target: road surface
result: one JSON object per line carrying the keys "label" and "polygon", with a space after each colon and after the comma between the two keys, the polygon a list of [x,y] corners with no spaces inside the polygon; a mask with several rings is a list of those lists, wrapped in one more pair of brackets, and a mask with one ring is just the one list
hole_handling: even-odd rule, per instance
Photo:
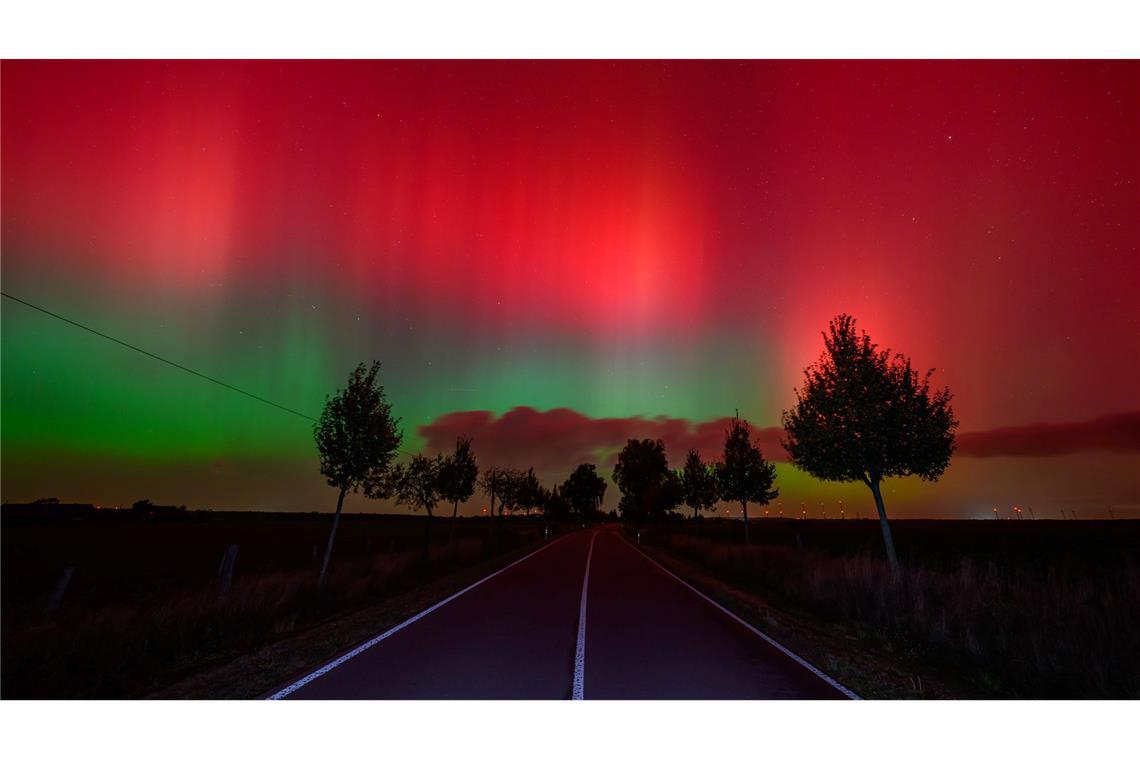
{"label": "road surface", "polygon": [[556,541],[282,687],[272,698],[331,699],[823,699],[855,696],[684,583],[640,552],[611,526],[573,533]]}

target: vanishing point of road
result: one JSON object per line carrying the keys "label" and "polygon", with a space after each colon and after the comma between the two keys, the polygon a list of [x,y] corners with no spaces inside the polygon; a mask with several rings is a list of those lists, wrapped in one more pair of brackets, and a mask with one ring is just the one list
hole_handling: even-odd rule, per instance
{"label": "vanishing point of road", "polygon": [[853,693],[684,582],[631,545],[613,526],[566,535],[280,688],[271,698],[344,699],[810,699],[857,698]]}

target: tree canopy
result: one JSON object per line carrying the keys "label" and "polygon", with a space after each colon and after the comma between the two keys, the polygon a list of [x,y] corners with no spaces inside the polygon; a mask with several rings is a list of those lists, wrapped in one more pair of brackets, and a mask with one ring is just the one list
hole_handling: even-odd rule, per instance
{"label": "tree canopy", "polygon": [[516,511],[528,512],[533,508],[543,509],[548,493],[536,477],[533,468],[529,468],[526,473],[519,473],[510,479],[507,491],[508,507],[511,511]]}
{"label": "tree canopy", "polygon": [[319,419],[314,426],[314,435],[320,459],[320,470],[330,485],[345,491],[375,488],[385,480],[387,472],[403,438],[398,426],[399,419],[393,416],[382,386],[377,379],[381,363],[374,361],[369,368],[363,362],[353,370],[346,387],[327,399]]}
{"label": "tree canopy", "polygon": [[648,439],[630,439],[619,454],[612,478],[623,495],[618,506],[624,518],[639,524],[646,520],[660,517],[675,509],[682,499],[680,481],[674,472],[669,469],[663,441]]}
{"label": "tree canopy", "polygon": [[[489,467],[484,469],[477,481],[478,487],[490,498],[492,515],[497,513],[500,517],[505,510],[509,510],[514,507],[517,493],[519,480],[523,477],[523,473],[515,469],[503,467]],[[496,499],[499,505],[496,511]]]}
{"label": "tree canopy", "polygon": [[441,460],[439,464],[438,481],[438,489],[441,498],[450,503],[456,504],[467,501],[474,493],[478,472],[478,468],[475,457],[471,449],[471,439],[462,437],[457,439],[454,452]]}
{"label": "tree canopy", "polygon": [[680,474],[682,492],[685,504],[693,509],[694,519],[698,516],[701,511],[711,510],[720,499],[720,490],[715,465],[703,462],[697,450],[689,450],[684,467]]}
{"label": "tree canopy", "polygon": [[591,463],[583,463],[578,466],[561,486],[560,493],[579,516],[584,519],[590,519],[601,507],[607,486],[605,480],[597,474],[595,465]]}
{"label": "tree canopy", "polygon": [[832,320],[824,337],[825,351],[818,362],[805,369],[803,387],[796,390],[796,404],[783,413],[784,445],[794,465],[820,479],[832,481],[862,481],[868,485],[889,477],[915,475],[925,480],[937,480],[946,469],[954,450],[954,431],[957,425],[948,388],[933,392],[929,384],[933,369],[920,377],[906,357],[878,347],[865,332],[857,335],[854,318],[845,314]]}
{"label": "tree canopy", "polygon": [[750,542],[747,507],[749,503],[766,504],[778,496],[778,490],[774,488],[776,473],[774,465],[765,460],[759,448],[751,442],[749,426],[737,417],[732,420],[725,436],[723,459],[717,466],[717,477],[721,498],[727,501],[740,503],[742,507],[746,543]]}
{"label": "tree canopy", "polygon": [[415,510],[424,509],[430,518],[440,498],[439,483],[439,474],[443,458],[438,456],[434,458],[417,454],[406,464],[397,464],[392,469],[390,479],[390,489],[395,498],[397,504],[405,504]]}

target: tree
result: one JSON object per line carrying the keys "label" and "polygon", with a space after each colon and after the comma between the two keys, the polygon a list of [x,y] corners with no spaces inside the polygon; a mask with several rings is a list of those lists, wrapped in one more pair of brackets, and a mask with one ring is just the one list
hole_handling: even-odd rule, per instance
{"label": "tree", "polygon": [[947,388],[932,393],[930,386],[931,369],[921,379],[907,358],[878,347],[865,332],[856,335],[855,319],[844,313],[829,322],[828,333],[823,335],[825,350],[818,362],[805,369],[804,387],[796,390],[796,405],[783,413],[784,446],[795,466],[822,480],[847,482],[862,481],[872,491],[879,517],[886,552],[893,575],[898,573],[898,562],[879,484],[884,478],[912,475],[935,482],[947,468],[954,449],[954,431],[958,424],[950,404],[952,396]]}
{"label": "tree", "polygon": [[549,519],[560,520],[568,516],[572,509],[572,506],[566,497],[561,486],[556,485],[545,492],[545,497],[543,503],[543,512],[545,517]]}
{"label": "tree", "polygon": [[674,472],[669,470],[663,441],[648,439],[630,439],[618,456],[613,475],[613,479],[623,494],[618,506],[624,519],[630,519],[636,527],[646,520],[664,516],[681,502],[682,497],[679,480]]}
{"label": "tree", "polygon": [[[522,477],[522,473],[514,469],[502,467],[491,467],[484,470],[478,480],[478,486],[490,499],[490,514],[497,533],[504,510],[513,506],[518,480]],[[500,503],[496,513],[496,498]]]}
{"label": "tree", "polygon": [[391,469],[390,487],[397,504],[406,504],[413,510],[424,509],[427,515],[425,530],[424,557],[425,562],[429,559],[432,520],[434,509],[440,499],[439,476],[443,460],[442,456],[431,458],[418,453],[406,465],[398,464]]}
{"label": "tree", "polygon": [[438,476],[439,493],[442,499],[453,504],[453,512],[449,532],[448,543],[452,543],[459,503],[467,501],[474,493],[478,473],[478,469],[475,457],[471,450],[471,439],[461,437],[456,440],[455,452],[443,459],[440,465]]}
{"label": "tree", "polygon": [[744,521],[745,544],[750,544],[749,522],[747,509],[748,503],[766,504],[779,495],[774,486],[776,474],[774,465],[764,460],[759,448],[751,443],[749,427],[738,416],[733,419],[725,436],[723,459],[717,466],[717,477],[721,496],[724,500],[741,504]]}
{"label": "tree", "polygon": [[592,519],[601,508],[607,484],[603,478],[597,474],[595,465],[591,463],[582,463],[576,468],[562,485],[560,490],[561,494],[577,514],[584,520]]}
{"label": "tree", "polygon": [[328,398],[319,419],[314,426],[314,436],[320,459],[320,471],[330,485],[339,489],[338,501],[319,576],[319,585],[324,584],[346,493],[363,488],[374,493],[382,491],[393,458],[402,441],[402,433],[398,428],[399,419],[393,417],[382,386],[377,379],[381,363],[374,361],[369,368],[362,362],[350,374],[347,386]]}
{"label": "tree", "polygon": [[532,467],[524,474],[519,474],[510,481],[510,487],[506,489],[505,493],[509,509],[529,512],[533,508],[541,508],[547,496],[547,491],[538,480]]}
{"label": "tree", "polygon": [[715,466],[703,462],[697,450],[690,450],[687,456],[684,468],[680,474],[682,492],[685,504],[693,509],[693,516],[695,520],[701,510],[711,510],[720,498],[719,485]]}

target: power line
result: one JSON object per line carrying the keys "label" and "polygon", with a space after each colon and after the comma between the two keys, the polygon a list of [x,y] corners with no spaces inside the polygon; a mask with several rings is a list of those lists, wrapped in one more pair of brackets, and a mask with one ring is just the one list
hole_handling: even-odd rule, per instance
{"label": "power line", "polygon": [[66,323],[130,349],[190,374],[268,405],[302,418],[315,422],[315,418],[252,393],[160,356],[54,312],[25,300],[1,291],[2,296]]}

